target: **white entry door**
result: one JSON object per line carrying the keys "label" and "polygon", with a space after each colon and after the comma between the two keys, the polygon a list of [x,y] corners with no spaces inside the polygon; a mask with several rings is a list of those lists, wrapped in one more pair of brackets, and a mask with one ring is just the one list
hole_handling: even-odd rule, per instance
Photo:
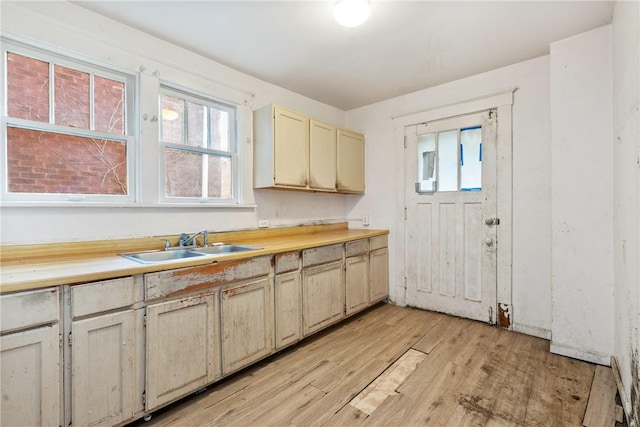
{"label": "white entry door", "polygon": [[496,227],[499,221],[496,217],[496,111],[489,111],[405,127],[406,213],[406,255],[407,305],[451,314],[467,318],[495,323],[497,261],[496,263]]}

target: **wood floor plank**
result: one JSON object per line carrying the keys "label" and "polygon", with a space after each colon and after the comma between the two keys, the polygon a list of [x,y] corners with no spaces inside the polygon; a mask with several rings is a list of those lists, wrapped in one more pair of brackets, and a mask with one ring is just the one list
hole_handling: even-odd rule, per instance
{"label": "wood floor plank", "polygon": [[355,427],[365,425],[369,425],[368,420],[368,415],[362,412],[353,406],[351,405],[344,405],[342,409],[324,422],[322,426],[346,426]]}
{"label": "wood floor plank", "polygon": [[615,408],[616,384],[612,369],[604,366],[597,366],[595,372],[594,378],[588,401],[587,408],[583,422],[583,426],[588,427],[611,426],[615,426]]}
{"label": "wood floor plank", "polygon": [[387,364],[376,359],[369,359],[355,367],[353,369],[340,384],[328,393],[321,399],[303,410],[290,420],[293,425],[320,426],[335,414],[387,368]]}

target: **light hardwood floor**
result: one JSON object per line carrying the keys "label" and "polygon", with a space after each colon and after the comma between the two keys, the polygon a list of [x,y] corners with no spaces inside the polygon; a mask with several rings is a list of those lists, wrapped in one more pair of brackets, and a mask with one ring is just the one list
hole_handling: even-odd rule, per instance
{"label": "light hardwood floor", "polygon": [[[397,426],[430,425],[436,426],[495,425],[505,426],[582,425],[596,365],[548,353],[549,341],[507,331],[481,323],[420,310],[383,304],[325,331],[218,384],[201,394],[180,402],[156,414],[145,426],[340,426]],[[391,388],[391,395],[379,397],[369,415],[349,403],[411,348],[417,351],[421,360],[411,372],[406,370]],[[387,375],[398,377],[400,369]]]}

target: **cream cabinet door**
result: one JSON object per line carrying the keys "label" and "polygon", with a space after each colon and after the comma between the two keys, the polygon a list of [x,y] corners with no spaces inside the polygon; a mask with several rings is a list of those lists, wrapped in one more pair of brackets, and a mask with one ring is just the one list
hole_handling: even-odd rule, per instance
{"label": "cream cabinet door", "polygon": [[335,127],[317,120],[310,119],[310,142],[309,187],[313,189],[332,190],[336,191],[336,129]]}
{"label": "cream cabinet door", "polygon": [[340,191],[358,193],[364,193],[365,189],[365,158],[364,135],[342,129],[337,129],[337,190]]}
{"label": "cream cabinet door", "polygon": [[217,294],[207,295],[154,304],[147,307],[146,354],[146,394],[147,398],[146,409],[148,411],[192,392],[212,382],[220,376],[219,360],[220,356],[218,311],[217,306]]}
{"label": "cream cabinet door", "polygon": [[280,107],[274,106],[274,181],[275,185],[280,185],[300,187],[307,187],[307,176],[309,157],[309,121],[308,117]]}
{"label": "cream cabinet door", "polygon": [[72,322],[72,420],[74,426],[110,426],[131,419],[134,413],[134,391],[136,343],[134,320],[134,310],[125,311]]}
{"label": "cream cabinet door", "polygon": [[274,348],[273,337],[273,290],[270,278],[266,278],[261,280],[228,288],[221,291],[221,320],[222,356],[223,374],[225,375],[248,365],[272,352]]}
{"label": "cream cabinet door", "polygon": [[302,338],[302,301],[301,276],[299,271],[292,272],[275,276],[275,340],[276,350],[296,342]]}
{"label": "cream cabinet door", "polygon": [[370,252],[370,302],[371,304],[381,300],[387,296],[388,296],[389,278],[388,261],[388,249],[387,247],[375,250]]}
{"label": "cream cabinet door", "polygon": [[54,325],[11,334],[0,337],[1,403],[0,425],[5,426],[60,426],[61,414],[60,410],[61,398],[60,382],[61,378],[60,359],[60,335],[58,325]]}
{"label": "cream cabinet door", "polygon": [[369,254],[346,258],[345,265],[345,306],[346,316],[366,308],[369,304]]}
{"label": "cream cabinet door", "polygon": [[344,317],[344,292],[343,261],[337,261],[331,263],[319,265],[315,267],[306,268],[302,272],[303,277],[302,281],[303,285],[303,335],[306,336],[336,322]]}

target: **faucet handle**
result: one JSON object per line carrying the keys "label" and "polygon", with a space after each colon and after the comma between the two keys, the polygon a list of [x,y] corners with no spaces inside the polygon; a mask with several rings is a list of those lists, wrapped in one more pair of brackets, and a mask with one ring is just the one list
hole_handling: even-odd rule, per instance
{"label": "faucet handle", "polygon": [[164,250],[168,250],[171,246],[171,244],[169,240],[170,239],[159,239],[165,242],[164,249]]}

